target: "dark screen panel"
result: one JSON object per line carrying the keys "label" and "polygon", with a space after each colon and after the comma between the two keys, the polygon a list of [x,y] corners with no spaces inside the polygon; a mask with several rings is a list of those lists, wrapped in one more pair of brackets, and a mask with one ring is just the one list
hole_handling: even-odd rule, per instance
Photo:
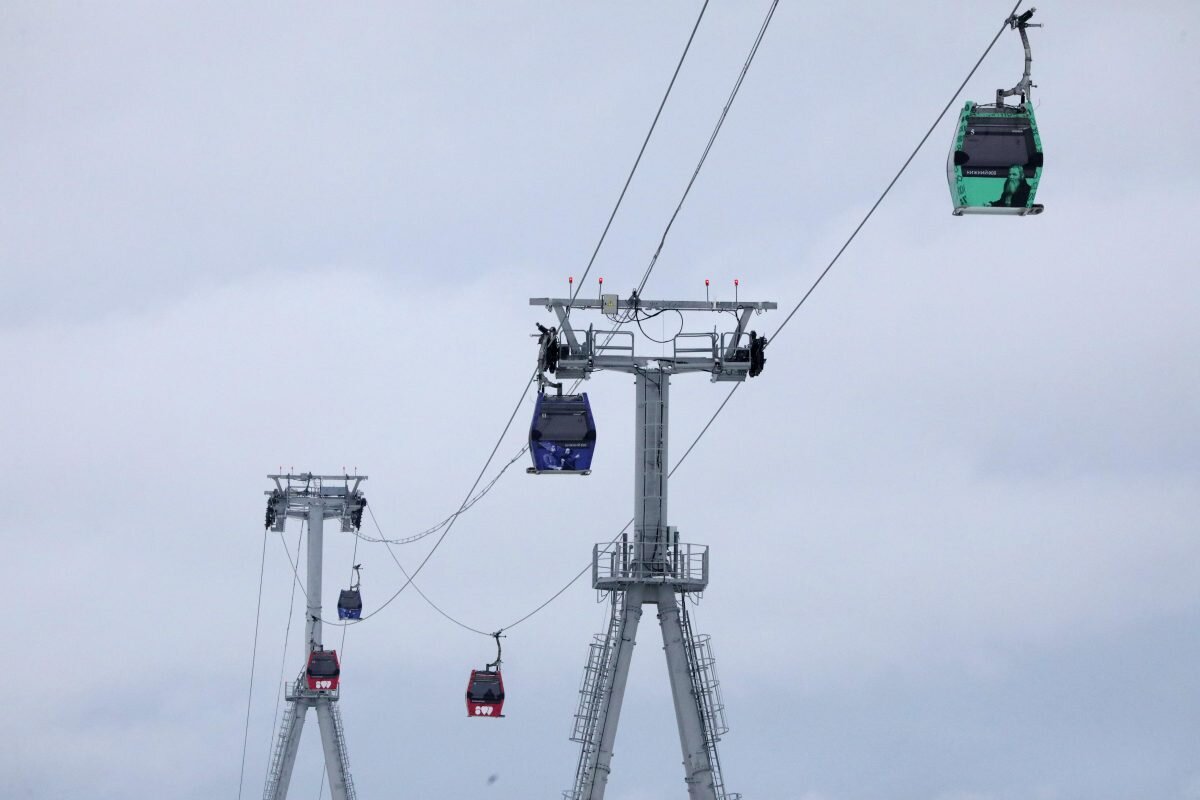
{"label": "dark screen panel", "polygon": [[472,682],[469,694],[470,699],[475,702],[496,702],[503,698],[500,689],[498,679],[493,675],[477,675]]}
{"label": "dark screen panel", "polygon": [[969,131],[964,137],[962,150],[969,156],[965,166],[976,167],[1009,167],[1015,165],[1026,166],[1034,150],[1032,146],[1031,137],[1027,132],[985,132],[977,129],[974,133]]}
{"label": "dark screen panel", "polygon": [[313,659],[309,669],[310,674],[315,677],[335,677],[338,673],[338,668],[335,659],[331,656],[318,656]]}
{"label": "dark screen panel", "polygon": [[541,412],[538,416],[536,428],[543,440],[571,442],[583,441],[589,433],[585,402],[581,399],[575,400],[546,400],[542,402]]}

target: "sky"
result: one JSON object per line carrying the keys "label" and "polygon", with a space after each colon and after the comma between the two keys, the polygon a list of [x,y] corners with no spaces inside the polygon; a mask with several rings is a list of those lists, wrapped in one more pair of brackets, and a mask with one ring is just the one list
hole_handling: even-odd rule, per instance
{"label": "sky", "polygon": [[[562,294],[583,275],[701,7],[696,1],[653,3],[5,3],[0,10],[0,446],[7,486],[0,579],[14,605],[3,626],[11,674],[0,758],[0,796],[17,799],[237,798],[251,676],[243,798],[261,795],[281,687],[302,666],[299,605],[284,547],[295,553],[300,529],[262,533],[268,472],[357,472],[382,533],[399,539],[452,514],[483,467],[535,364],[534,323],[553,321],[528,298]],[[944,119],[870,222],[783,331],[773,333],[847,239],[1001,25],[1011,3],[803,4],[784,0],[655,266],[644,296],[666,299],[734,298],[779,302],[752,325],[771,337],[764,374],[741,387],[670,483],[669,520],[686,540],[711,547],[711,582],[692,618],[712,639],[731,731],[719,744],[727,787],[751,800],[1200,800],[1200,288],[1199,265],[1200,6],[1188,1],[1040,3],[1032,36],[1034,97],[1047,157],[1037,218],[952,217],[943,169],[953,121]],[[588,646],[607,618],[585,576],[504,639],[505,720],[466,719],[462,694],[469,672],[494,658],[493,641],[451,623],[410,588],[363,625],[326,632],[343,657],[341,712],[360,798],[554,798],[571,786],[578,750],[568,739]],[[519,460],[446,536],[416,580],[428,599],[460,623],[489,632],[523,617],[568,583],[632,515],[633,383],[627,375],[598,372],[587,384],[600,436],[591,477],[561,481],[525,475]],[[583,292],[630,291],[645,270],[744,62],[769,3],[712,2]],[[666,673],[653,624],[642,625],[606,797],[630,800],[685,796]],[[327,527],[325,606],[361,561],[368,613],[405,582],[387,551]],[[669,460],[677,461],[729,390],[693,374],[673,379]],[[1007,32],[959,98],[985,101],[1020,78],[1020,39]],[[309,724],[290,796],[320,797],[321,750]],[[526,397],[484,481],[522,448],[532,407]],[[429,538],[394,550],[409,570],[434,546]],[[663,339],[675,329],[659,318],[645,332]],[[688,330],[726,324],[698,313]]]}

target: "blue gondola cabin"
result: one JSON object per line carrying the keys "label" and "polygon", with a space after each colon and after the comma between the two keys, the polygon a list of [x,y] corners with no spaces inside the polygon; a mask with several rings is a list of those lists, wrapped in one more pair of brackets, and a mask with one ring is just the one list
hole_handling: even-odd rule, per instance
{"label": "blue gondola cabin", "polygon": [[549,395],[539,392],[529,435],[529,448],[533,463],[529,472],[536,474],[590,474],[592,458],[596,442],[596,429],[587,394],[571,395]]}
{"label": "blue gondola cabin", "polygon": [[362,603],[360,591],[356,586],[349,589],[341,590],[337,606],[338,618],[344,620],[360,620],[362,612]]}

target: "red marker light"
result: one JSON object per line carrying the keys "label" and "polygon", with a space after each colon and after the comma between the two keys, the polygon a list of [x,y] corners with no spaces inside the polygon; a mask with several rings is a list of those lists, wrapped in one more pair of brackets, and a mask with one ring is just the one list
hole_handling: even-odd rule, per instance
{"label": "red marker light", "polygon": [[599,284],[603,285],[603,277],[599,277],[598,282],[599,280]]}
{"label": "red marker light", "polygon": [[734,281],[734,285],[737,286],[739,285],[739,280],[735,278]]}
{"label": "red marker light", "polygon": [[708,280],[706,277],[705,281],[705,285],[707,288],[710,284],[709,278]]}

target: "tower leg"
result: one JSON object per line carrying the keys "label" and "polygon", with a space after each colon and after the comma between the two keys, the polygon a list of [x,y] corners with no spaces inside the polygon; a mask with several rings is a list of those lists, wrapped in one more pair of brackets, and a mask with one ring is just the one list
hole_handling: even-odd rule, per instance
{"label": "tower leg", "polygon": [[274,749],[264,792],[264,800],[285,800],[288,790],[308,706],[304,700],[289,699]]}
{"label": "tower leg", "polygon": [[[706,648],[707,639],[693,637],[686,613],[676,600],[676,589],[686,592],[682,559],[677,536],[667,524],[669,372],[660,369],[636,370],[635,478],[634,548],[629,552],[622,543],[619,565],[615,560],[602,580],[597,561],[593,566],[593,587],[623,593],[623,603],[615,604],[608,633],[600,650],[594,643],[580,690],[580,704],[573,740],[582,743],[574,791],[563,794],[567,800],[604,800],[618,723],[643,603],[657,604],[689,800],[726,800],[733,796],[725,794],[715,744],[724,731],[723,716],[712,660]],[[707,584],[707,557],[704,553],[701,587]],[[622,575],[618,583],[610,579]]]}
{"label": "tower leg", "polygon": [[639,624],[642,613],[645,591],[643,586],[637,585],[628,589],[625,594],[615,656],[604,685],[598,726],[599,734],[599,745],[594,754],[594,764],[590,772],[590,791],[582,796],[588,800],[603,800],[610,771],[616,734]]}
{"label": "tower leg", "polygon": [[700,699],[695,694],[687,649],[692,646],[692,641],[685,641],[680,614],[673,587],[665,585],[657,587],[658,616],[662,634],[672,694],[679,732],[686,781],[690,800],[716,800],[712,767],[704,734],[704,722],[701,716]]}
{"label": "tower leg", "polygon": [[353,800],[354,794],[350,778],[347,751],[345,745],[344,732],[340,715],[329,698],[320,698],[315,703],[318,722],[320,730],[330,791],[332,800]]}

